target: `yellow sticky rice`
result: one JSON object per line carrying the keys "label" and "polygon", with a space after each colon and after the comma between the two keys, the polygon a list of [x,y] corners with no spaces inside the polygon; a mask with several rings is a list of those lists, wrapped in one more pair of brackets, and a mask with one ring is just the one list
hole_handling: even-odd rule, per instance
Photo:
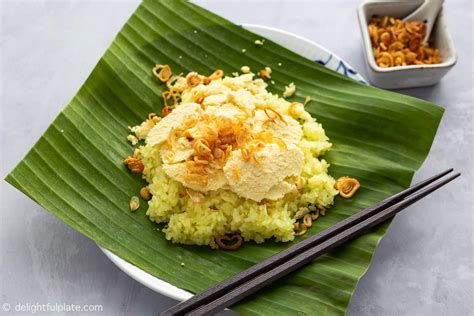
{"label": "yellow sticky rice", "polygon": [[[145,167],[144,176],[149,184],[148,188],[153,196],[149,203],[147,214],[152,221],[167,224],[163,230],[167,239],[175,243],[215,246],[215,238],[222,235],[239,233],[247,241],[263,242],[267,239],[274,237],[276,241],[286,242],[294,239],[295,213],[300,209],[313,205],[326,208],[331,206],[338,191],[334,189],[335,180],[327,173],[329,165],[325,160],[316,158],[329,150],[331,145],[322,126],[304,110],[303,105],[295,110],[290,109],[290,102],[266,91],[267,84],[262,79],[253,79],[251,74],[233,78],[227,77],[215,80],[207,86],[202,84],[194,88],[188,87],[183,91],[181,104],[194,101],[190,99],[196,89],[205,96],[216,95],[224,91],[249,91],[255,100],[258,100],[257,109],[268,106],[283,114],[291,116],[299,121],[303,132],[303,137],[297,145],[304,153],[304,167],[301,175],[306,181],[299,195],[275,201],[258,202],[240,197],[234,192],[223,189],[207,192],[203,201],[195,204],[188,195],[179,194],[185,190],[182,184],[170,178],[163,170],[159,145],[152,146],[144,145],[140,147],[140,156]],[[139,138],[145,138],[146,132],[141,134]],[[138,136],[140,131],[138,126],[135,131]]]}

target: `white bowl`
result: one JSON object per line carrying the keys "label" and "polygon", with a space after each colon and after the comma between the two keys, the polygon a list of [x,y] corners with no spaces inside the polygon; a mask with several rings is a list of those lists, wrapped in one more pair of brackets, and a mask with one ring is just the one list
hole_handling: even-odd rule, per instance
{"label": "white bowl", "polygon": [[[267,38],[309,59],[319,63],[330,69],[340,73],[345,76],[357,81],[366,82],[363,77],[359,74],[348,64],[336,55],[323,47],[315,43],[297,35],[284,31],[269,27],[247,24],[242,24],[244,28]],[[176,287],[144,271],[121,258],[104,248],[100,247],[107,257],[124,272],[137,281],[149,288],[157,292],[177,300],[185,300],[193,296],[187,291]],[[177,269],[183,269],[178,266]]]}
{"label": "white bowl", "polygon": [[415,10],[424,0],[408,1],[403,1],[397,0],[389,1],[383,0],[375,1],[371,1],[366,1],[359,6],[358,11],[359,22],[362,35],[362,40],[365,53],[369,81],[376,86],[387,89],[395,89],[419,87],[433,85],[439,82],[442,77],[455,65],[457,60],[453,42],[447,28],[447,22],[442,9],[439,14],[431,35],[434,47],[439,49],[442,63],[438,64],[401,66],[385,68],[378,67],[375,61],[368,31],[368,23],[371,17],[375,15],[382,16],[392,16],[398,18],[403,18]]}

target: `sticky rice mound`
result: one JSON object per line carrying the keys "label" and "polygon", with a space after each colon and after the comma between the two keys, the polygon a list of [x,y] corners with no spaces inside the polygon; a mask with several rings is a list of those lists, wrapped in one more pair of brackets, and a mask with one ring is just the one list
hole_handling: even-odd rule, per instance
{"label": "sticky rice mound", "polygon": [[144,145],[140,146],[140,158],[144,166],[143,175],[148,183],[147,187],[152,196],[146,213],[152,221],[166,224],[163,230],[167,239],[175,243],[216,247],[215,239],[220,236],[238,234],[246,241],[261,243],[270,238],[284,243],[295,239],[294,231],[295,219],[313,209],[325,210],[331,206],[338,192],[334,187],[335,181],[328,173],[329,164],[319,157],[332,147],[322,126],[305,109],[302,103],[290,102],[267,91],[267,83],[251,73],[233,77],[220,77],[209,80],[195,72],[183,77],[174,78],[172,88],[181,98],[165,117],[155,121],[149,120],[131,129],[138,140],[144,140]]}

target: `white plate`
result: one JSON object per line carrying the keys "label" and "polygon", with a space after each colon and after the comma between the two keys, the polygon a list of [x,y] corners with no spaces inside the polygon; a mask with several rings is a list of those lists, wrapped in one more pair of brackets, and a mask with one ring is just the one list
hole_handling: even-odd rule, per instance
{"label": "white plate", "polygon": [[[274,28],[256,25],[244,24],[244,28],[267,38],[309,59],[320,63],[325,66],[357,81],[367,82],[345,62],[328,50],[317,44],[304,38],[294,34]],[[176,287],[146,272],[122,259],[106,249],[100,247],[106,256],[118,267],[128,275],[137,281],[156,292],[177,300],[185,300],[191,297],[192,294]]]}

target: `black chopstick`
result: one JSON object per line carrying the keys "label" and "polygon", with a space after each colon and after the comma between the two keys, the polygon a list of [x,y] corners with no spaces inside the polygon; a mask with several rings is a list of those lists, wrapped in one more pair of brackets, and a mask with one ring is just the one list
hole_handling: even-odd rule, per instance
{"label": "black chopstick", "polygon": [[369,229],[383,222],[392,217],[397,213],[419,200],[441,187],[458,177],[460,172],[432,185],[394,205],[381,211],[317,245],[296,256],[271,270],[259,275],[209,303],[187,313],[185,315],[212,315],[221,310],[235,303],[286,275],[300,268],[306,264],[336,247],[358,236]]}
{"label": "black chopstick", "polygon": [[187,300],[176,305],[161,313],[161,316],[182,315],[223,295],[239,285],[243,284],[256,276],[272,269],[293,257],[318,244],[323,242],[350,227],[366,219],[376,213],[403,200],[404,198],[453,171],[453,169],[448,169],[407,189],[387,198],[360,212],[342,221],[319,233],[314,235],[279,253],[247,269],[203,292],[194,296]]}

